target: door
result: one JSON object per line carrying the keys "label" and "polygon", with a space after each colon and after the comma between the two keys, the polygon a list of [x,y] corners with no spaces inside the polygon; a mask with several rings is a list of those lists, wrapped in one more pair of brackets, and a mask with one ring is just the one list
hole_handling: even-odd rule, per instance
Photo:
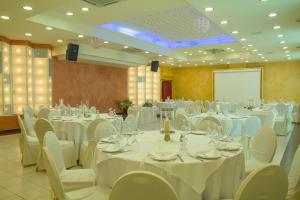
{"label": "door", "polygon": [[162,96],[163,102],[168,96],[171,100],[172,98],[172,81],[170,80],[163,80],[162,83]]}

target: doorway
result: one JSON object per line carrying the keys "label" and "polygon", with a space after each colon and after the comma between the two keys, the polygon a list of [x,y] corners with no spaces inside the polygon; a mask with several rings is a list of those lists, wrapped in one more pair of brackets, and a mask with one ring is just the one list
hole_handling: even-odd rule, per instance
{"label": "doorway", "polygon": [[172,98],[172,81],[170,80],[163,80],[162,83],[162,97],[163,101],[169,97],[171,100]]}

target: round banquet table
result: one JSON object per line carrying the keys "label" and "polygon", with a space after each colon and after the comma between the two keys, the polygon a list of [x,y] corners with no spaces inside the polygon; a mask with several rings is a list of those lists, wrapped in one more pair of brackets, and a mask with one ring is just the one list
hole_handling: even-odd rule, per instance
{"label": "round banquet table", "polygon": [[120,130],[121,130],[122,122],[123,121],[122,117],[118,116],[111,116],[106,113],[103,113],[99,114],[92,114],[90,117],[86,118],[78,116],[68,116],[54,117],[50,118],[50,121],[54,127],[56,135],[60,139],[74,141],[76,152],[76,157],[77,161],[79,158],[79,154],[81,143],[87,139],[86,136],[86,131],[88,126],[93,120],[98,119],[103,119],[111,121],[116,128]]}
{"label": "round banquet table", "polygon": [[188,121],[191,123],[192,127],[195,127],[197,122],[200,120],[201,120],[206,117],[211,116],[217,118],[220,122],[226,134],[231,136],[232,137],[237,137],[241,136],[241,131],[243,123],[244,123],[249,116],[235,113],[236,114],[225,114],[225,115],[221,113],[220,114],[212,113],[199,113],[201,114],[192,115],[188,116]]}
{"label": "round banquet table", "polygon": [[[198,135],[188,134],[186,137],[186,150],[181,151],[180,133],[171,134],[171,141],[166,143],[163,139],[163,134],[158,131],[146,131],[135,136],[130,136],[135,142],[131,142],[129,146],[126,146],[125,151],[116,153],[105,153],[102,149],[110,145],[115,145],[117,144],[99,143],[97,144],[94,163],[94,167],[98,176],[97,184],[104,184],[111,187],[119,177],[128,172],[138,170],[146,170],[144,166],[148,163],[167,171],[167,174],[176,176],[193,188],[201,195],[203,191],[207,199],[232,198],[240,182],[244,175],[244,159],[242,146],[238,151],[218,151],[222,157],[215,159],[201,159],[194,156],[199,152],[210,151],[213,149],[217,151],[215,147],[210,142],[209,136],[205,135]],[[152,159],[150,155],[156,152],[165,152],[178,154],[182,157],[168,161],[157,161]],[[126,139],[122,138],[121,141],[126,143]],[[179,192],[185,192],[181,190]]]}

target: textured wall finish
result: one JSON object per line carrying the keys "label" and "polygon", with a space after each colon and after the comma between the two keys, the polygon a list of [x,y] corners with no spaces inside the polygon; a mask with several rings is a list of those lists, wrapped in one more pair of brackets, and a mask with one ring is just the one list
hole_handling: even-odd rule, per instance
{"label": "textured wall finish", "polygon": [[107,112],[110,107],[118,108],[114,101],[117,100],[127,98],[127,68],[108,67],[91,64],[69,62],[53,59],[52,75],[53,99],[53,105],[58,104],[60,98],[64,99],[65,103],[74,106],[78,104],[82,101],[89,100],[90,105],[94,105],[102,112]]}
{"label": "textured wall finish", "polygon": [[215,67],[210,66],[171,68],[165,67],[161,68],[161,79],[173,80],[173,98],[198,99],[213,99],[213,88],[212,73],[214,70],[225,69],[262,67],[263,71],[263,98],[266,100],[279,100],[300,102],[300,61],[293,61],[291,62],[282,62],[260,63],[239,64],[231,65],[222,65]]}

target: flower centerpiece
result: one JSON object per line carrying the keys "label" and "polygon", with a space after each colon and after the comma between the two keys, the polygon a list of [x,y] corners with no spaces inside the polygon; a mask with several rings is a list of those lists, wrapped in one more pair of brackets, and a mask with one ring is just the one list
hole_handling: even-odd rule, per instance
{"label": "flower centerpiece", "polygon": [[128,108],[132,105],[132,102],[128,99],[124,99],[122,100],[118,100],[116,101],[117,105],[121,108],[124,114],[128,114],[127,113]]}

